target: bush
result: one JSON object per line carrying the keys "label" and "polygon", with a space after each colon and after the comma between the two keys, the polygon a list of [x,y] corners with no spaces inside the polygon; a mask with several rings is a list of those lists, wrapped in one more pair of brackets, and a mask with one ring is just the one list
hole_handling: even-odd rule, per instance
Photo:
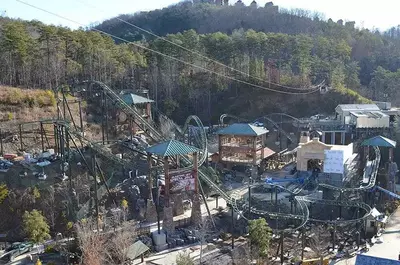
{"label": "bush", "polygon": [[54,253],[55,251],[54,246],[52,245],[50,245],[45,248],[45,253]]}
{"label": "bush", "polygon": [[9,121],[13,120],[14,116],[13,113],[9,112],[7,115],[7,120]]}

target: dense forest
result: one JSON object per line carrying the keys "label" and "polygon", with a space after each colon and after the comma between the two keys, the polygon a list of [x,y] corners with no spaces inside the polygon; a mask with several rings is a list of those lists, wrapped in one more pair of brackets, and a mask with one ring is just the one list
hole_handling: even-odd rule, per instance
{"label": "dense forest", "polygon": [[[301,10],[279,10],[274,6],[258,7],[234,6],[184,2],[161,10],[121,16],[105,22],[93,28],[75,30],[43,24],[37,21],[21,21],[0,17],[0,84],[28,88],[50,89],[61,85],[89,79],[103,81],[118,90],[144,88],[149,90],[157,108],[181,122],[190,113],[199,115],[206,123],[215,121],[221,113],[232,113],[256,117],[267,112],[288,112],[300,116],[314,114],[318,111],[331,112],[338,102],[368,101],[357,93],[374,100],[389,100],[400,105],[397,95],[400,78],[400,51],[399,28],[394,28],[382,33],[365,29],[357,29],[352,22],[325,20],[320,15]],[[323,80],[335,90],[329,94],[290,95],[267,91],[259,87],[270,88],[287,92],[300,92],[290,87],[307,89]],[[134,26],[139,26],[168,40],[158,39]],[[100,34],[97,30],[113,34],[116,39]],[[244,83],[257,84],[257,88]]]}

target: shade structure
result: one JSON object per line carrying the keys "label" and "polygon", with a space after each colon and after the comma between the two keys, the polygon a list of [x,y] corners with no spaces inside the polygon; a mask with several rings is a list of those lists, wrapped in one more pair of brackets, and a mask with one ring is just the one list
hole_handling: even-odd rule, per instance
{"label": "shade structure", "polygon": [[129,105],[132,105],[150,103],[155,102],[152,100],[138,95],[131,93],[126,94],[122,95],[122,98],[125,103]]}
{"label": "shade structure", "polygon": [[392,140],[382,136],[375,136],[375,137],[368,139],[362,142],[361,146],[369,146],[384,147],[388,147],[395,148],[396,146],[396,141]]}
{"label": "shade structure", "polygon": [[263,135],[269,132],[268,130],[262,127],[258,127],[250,124],[242,123],[236,123],[229,126],[218,131],[219,136],[220,135],[233,135],[254,136],[258,136]]}
{"label": "shade structure", "polygon": [[146,149],[146,152],[160,156],[166,157],[169,156],[183,155],[198,152],[201,150],[195,147],[176,140],[170,140],[152,146]]}

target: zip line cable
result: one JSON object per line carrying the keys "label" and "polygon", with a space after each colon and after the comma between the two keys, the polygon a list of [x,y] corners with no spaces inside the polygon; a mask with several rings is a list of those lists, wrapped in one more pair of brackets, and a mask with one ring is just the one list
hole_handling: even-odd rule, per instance
{"label": "zip line cable", "polygon": [[[296,90],[303,90],[301,91],[308,90],[305,88],[301,88],[291,87],[265,80],[248,74],[242,71],[232,67],[224,64],[216,60],[210,58],[202,54],[198,51],[187,48],[172,41],[171,41],[164,37],[158,35],[150,31],[136,25],[118,17],[114,18],[124,23],[155,37],[169,43],[186,51],[194,54],[200,56],[200,57],[224,67],[230,70],[241,74],[250,77],[254,79],[274,85],[279,87]],[[90,4],[83,0],[74,0],[81,3],[91,8],[99,10],[101,12],[106,13],[106,11],[99,8],[95,6]],[[316,87],[312,87],[310,88],[314,88]]]}
{"label": "zip line cable", "polygon": [[[277,90],[250,83],[246,81],[241,80],[219,73],[203,67],[190,63],[172,56],[164,54],[160,52],[133,42],[127,40],[106,32],[94,28],[90,30],[96,31],[103,34],[113,38],[118,39],[127,43],[131,44],[144,50],[146,50],[165,57],[182,63],[202,70],[233,81],[258,88],[273,92],[291,95],[305,95],[314,93],[320,91],[319,87],[312,91],[302,93],[298,92],[292,92]],[[84,27],[86,26],[81,23],[65,17],[31,4],[25,2],[21,0],[14,0],[25,5],[29,6],[33,8],[52,15]]]}

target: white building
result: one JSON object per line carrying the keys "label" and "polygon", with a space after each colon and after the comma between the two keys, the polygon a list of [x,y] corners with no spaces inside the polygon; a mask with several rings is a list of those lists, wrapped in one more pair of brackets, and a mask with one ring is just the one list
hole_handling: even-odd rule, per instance
{"label": "white building", "polygon": [[343,124],[350,124],[351,115],[350,112],[365,111],[380,111],[380,108],[375,104],[339,104],[335,109],[337,119],[343,122]]}
{"label": "white building", "polygon": [[357,128],[388,128],[390,124],[390,122],[389,115],[382,113],[384,112],[378,111],[351,111],[350,114],[350,120],[349,124],[353,125]]}

